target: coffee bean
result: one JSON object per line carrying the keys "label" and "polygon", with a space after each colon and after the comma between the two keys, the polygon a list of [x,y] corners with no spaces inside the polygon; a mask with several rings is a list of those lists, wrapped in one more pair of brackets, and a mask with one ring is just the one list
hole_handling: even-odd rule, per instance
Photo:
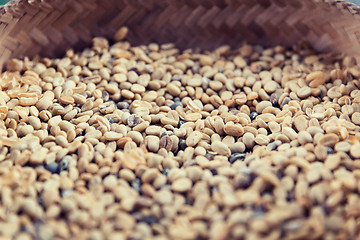
{"label": "coffee bean", "polygon": [[177,110],[175,109],[179,106],[182,106],[182,103],[179,101],[175,101],[174,104],[171,105],[171,109],[173,110]]}
{"label": "coffee bean", "polygon": [[58,173],[59,171],[59,167],[58,163],[54,162],[52,162],[50,163],[45,165],[45,169],[46,169],[52,173]]}
{"label": "coffee bean", "polygon": [[150,225],[155,224],[157,224],[159,222],[157,218],[153,216],[146,216],[142,217],[139,221],[140,222],[144,222]]}
{"label": "coffee bean", "polygon": [[235,153],[231,155],[228,160],[230,163],[234,163],[234,162],[239,160],[241,161],[245,159],[246,155],[245,153]]}
{"label": "coffee bean", "polygon": [[254,121],[259,114],[256,112],[251,112],[249,116],[252,122],[253,121]]}

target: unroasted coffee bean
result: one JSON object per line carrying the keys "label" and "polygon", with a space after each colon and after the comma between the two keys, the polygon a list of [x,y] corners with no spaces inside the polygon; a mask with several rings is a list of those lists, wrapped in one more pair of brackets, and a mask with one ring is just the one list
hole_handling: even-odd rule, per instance
{"label": "unroasted coffee bean", "polygon": [[252,114],[251,112],[249,116],[251,120],[251,121],[255,120],[255,119],[259,114],[256,112],[252,112]]}
{"label": "unroasted coffee bean", "polygon": [[121,109],[128,109],[129,107],[129,103],[125,102],[118,102],[117,105],[118,108]]}
{"label": "unroasted coffee bean", "polygon": [[177,110],[175,109],[179,106],[182,106],[182,103],[179,101],[175,101],[174,104],[171,105],[171,109],[173,110]]}
{"label": "unroasted coffee bean", "polygon": [[273,92],[270,96],[270,100],[269,100],[272,104],[274,106],[278,106],[278,99],[279,99],[277,95],[274,93]]}
{"label": "unroasted coffee bean", "polygon": [[60,172],[63,171],[67,170],[69,162],[70,161],[66,158],[63,158],[59,163],[59,170]]}
{"label": "unroasted coffee bean", "polygon": [[140,117],[138,115],[134,114],[133,114],[129,116],[127,120],[127,123],[129,127],[133,127],[139,124],[140,122]]}
{"label": "unroasted coffee bean", "polygon": [[104,90],[102,93],[102,97],[104,101],[108,101],[109,99],[109,93],[108,92]]}
{"label": "unroasted coffee bean", "polygon": [[173,146],[173,141],[171,137],[167,135],[165,135],[160,138],[160,142],[159,145],[160,149],[163,148],[167,150],[165,151],[171,151],[171,150]]}
{"label": "unroasted coffee bean", "polygon": [[244,160],[246,156],[246,154],[242,153],[235,153],[230,156],[228,161],[231,163],[235,163],[233,162],[240,160]]}
{"label": "unroasted coffee bean", "polygon": [[46,169],[52,173],[58,173],[59,169],[59,165],[55,162],[51,162],[51,163],[45,165],[45,169]]}
{"label": "unroasted coffee bean", "polygon": [[159,222],[157,218],[153,216],[146,216],[142,217],[140,220],[139,218],[139,222],[145,222],[145,223],[150,225],[155,224],[157,224]]}
{"label": "unroasted coffee bean", "polygon": [[186,147],[187,149],[186,140],[184,139],[180,139],[179,142],[179,150],[185,150]]}
{"label": "unroasted coffee bean", "polygon": [[276,150],[278,146],[279,146],[283,143],[282,142],[278,140],[273,142],[272,142],[267,145],[267,149],[272,150]]}
{"label": "unroasted coffee bean", "polygon": [[134,189],[138,192],[140,192],[141,182],[142,181],[138,178],[136,178],[131,184],[132,188]]}
{"label": "unroasted coffee bean", "polygon": [[281,103],[281,108],[282,108],[291,101],[291,98],[287,97],[285,97]]}

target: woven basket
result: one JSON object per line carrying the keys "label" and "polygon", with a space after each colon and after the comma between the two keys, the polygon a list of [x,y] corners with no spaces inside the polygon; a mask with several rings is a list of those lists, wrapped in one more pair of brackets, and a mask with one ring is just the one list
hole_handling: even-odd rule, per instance
{"label": "woven basket", "polygon": [[97,36],[111,37],[118,28],[125,25],[130,29],[127,39],[133,44],[142,44],[152,42],[175,42],[179,48],[200,47],[204,49],[209,49],[224,44],[228,44],[235,47],[244,41],[250,43],[268,46],[280,44],[290,46],[301,40],[309,42],[315,50],[326,52],[333,52],[360,57],[360,8],[344,1],[324,0],[148,0],[15,0],[0,9],[0,67],[4,66],[8,58],[38,55],[52,57],[62,55],[65,49],[72,48],[80,49],[90,43],[92,37]]}

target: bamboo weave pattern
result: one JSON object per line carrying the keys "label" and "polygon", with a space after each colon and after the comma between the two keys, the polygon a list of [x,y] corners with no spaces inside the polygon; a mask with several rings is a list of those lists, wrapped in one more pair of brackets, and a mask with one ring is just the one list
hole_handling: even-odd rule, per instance
{"label": "bamboo weave pattern", "polygon": [[18,0],[12,2],[4,7],[0,7],[0,67],[10,58],[17,57],[39,55],[53,57],[58,55],[68,48],[80,48],[86,46],[91,40],[93,36],[102,36],[111,37],[118,28],[124,25],[130,28],[127,39],[134,44],[142,44],[152,42],[175,42],[179,48],[199,47],[209,49],[225,44],[235,46],[244,41],[254,44],[261,44],[267,46],[280,44],[291,45],[301,40],[307,41],[317,50],[322,51],[339,52],[360,57],[360,29],[359,8],[354,5],[344,1],[324,0],[220,0],[136,0],[80,0],[76,1],[64,0]]}

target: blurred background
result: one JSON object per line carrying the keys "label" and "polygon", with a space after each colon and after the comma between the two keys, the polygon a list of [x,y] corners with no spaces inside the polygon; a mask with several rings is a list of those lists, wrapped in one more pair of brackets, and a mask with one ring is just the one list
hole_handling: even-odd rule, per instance
{"label": "blurred background", "polygon": [[[347,0],[350,2],[355,4],[360,5],[360,0]],[[0,5],[2,5],[10,1],[11,0],[0,0]]]}

